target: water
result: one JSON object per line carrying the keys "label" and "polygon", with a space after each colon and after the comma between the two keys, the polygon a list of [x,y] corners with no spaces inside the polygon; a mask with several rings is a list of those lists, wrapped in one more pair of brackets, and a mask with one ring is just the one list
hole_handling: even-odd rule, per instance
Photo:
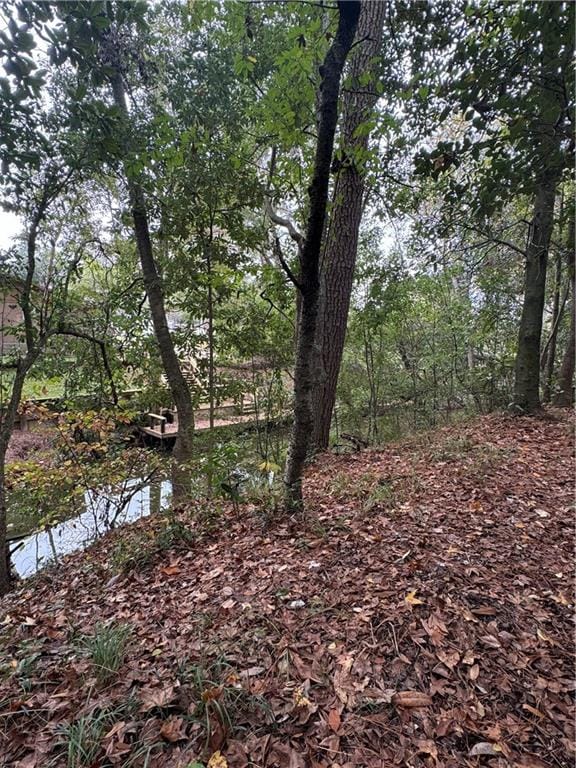
{"label": "water", "polygon": [[87,491],[84,495],[85,511],[75,517],[39,532],[31,534],[12,546],[11,563],[20,577],[29,577],[50,563],[57,562],[64,555],[84,549],[108,531],[165,509],[169,506],[171,498],[171,482],[166,480],[152,485],[143,483],[140,479],[130,479],[125,482],[119,492],[111,493],[105,490]]}

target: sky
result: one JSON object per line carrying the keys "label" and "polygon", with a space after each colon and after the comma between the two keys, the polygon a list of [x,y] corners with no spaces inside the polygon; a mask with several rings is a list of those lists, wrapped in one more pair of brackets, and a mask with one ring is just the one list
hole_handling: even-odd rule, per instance
{"label": "sky", "polygon": [[15,214],[5,212],[0,210],[0,251],[9,247],[12,243],[12,238],[20,232],[21,228],[21,223]]}

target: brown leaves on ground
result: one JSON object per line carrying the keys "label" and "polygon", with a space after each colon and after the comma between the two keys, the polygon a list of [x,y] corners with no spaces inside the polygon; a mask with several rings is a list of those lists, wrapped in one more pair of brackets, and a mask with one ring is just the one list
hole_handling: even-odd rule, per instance
{"label": "brown leaves on ground", "polygon": [[[275,768],[386,768],[390,766],[567,768],[573,764],[573,470],[570,423],[490,416],[376,451],[344,457],[324,456],[310,470],[306,485],[310,515],[306,522],[284,521],[265,529],[249,508],[229,512],[217,533],[199,534],[194,547],[168,553],[140,571],[134,569],[112,582],[111,554],[121,538],[142,536],[146,541],[163,522],[149,519],[107,537],[89,551],[27,583],[5,600],[1,615],[3,680],[0,686],[2,765],[29,768],[67,765],[61,726],[101,712],[119,712],[101,732],[101,750],[90,765],[183,768],[194,763]],[[116,680],[100,689],[75,639],[108,619],[133,626],[129,654]],[[192,511],[181,519],[195,530]]]}

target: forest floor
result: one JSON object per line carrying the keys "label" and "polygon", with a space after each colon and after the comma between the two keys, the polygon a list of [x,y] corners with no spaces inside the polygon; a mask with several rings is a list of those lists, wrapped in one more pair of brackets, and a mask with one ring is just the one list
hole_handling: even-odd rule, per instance
{"label": "forest floor", "polygon": [[52,463],[54,459],[54,452],[53,445],[58,433],[54,425],[43,423],[32,423],[29,430],[15,430],[10,439],[6,459],[7,464],[23,461],[33,461],[41,465],[47,465]]}
{"label": "forest floor", "polygon": [[20,768],[143,766],[150,768],[228,767],[305,768],[473,767],[566,768],[573,765],[573,466],[571,414],[556,412],[545,419],[486,416],[386,447],[345,456],[324,455],[310,467],[306,482],[308,517],[277,522],[255,505],[202,504],[161,518],[146,519],[106,536],[91,548],[23,583],[3,601],[0,611],[0,765]]}

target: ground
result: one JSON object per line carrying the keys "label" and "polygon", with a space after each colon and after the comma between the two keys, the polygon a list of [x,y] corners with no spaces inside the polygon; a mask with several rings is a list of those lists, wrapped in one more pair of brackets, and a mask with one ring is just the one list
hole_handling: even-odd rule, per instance
{"label": "ground", "polygon": [[307,518],[277,521],[258,505],[206,505],[177,512],[169,519],[146,520],[105,537],[88,551],[24,584],[4,600],[0,613],[2,678],[0,684],[0,765],[21,768],[135,766],[158,768],[265,766],[269,768],[437,767],[475,766],[541,768],[573,765],[573,470],[571,421],[559,412],[544,419],[488,416],[375,451],[320,458],[309,470],[306,484]]}
{"label": "ground", "polygon": [[53,443],[57,435],[57,430],[53,425],[36,422],[32,422],[28,431],[14,430],[10,439],[6,458],[7,464],[19,461],[35,461],[40,464],[50,464],[53,459]]}

